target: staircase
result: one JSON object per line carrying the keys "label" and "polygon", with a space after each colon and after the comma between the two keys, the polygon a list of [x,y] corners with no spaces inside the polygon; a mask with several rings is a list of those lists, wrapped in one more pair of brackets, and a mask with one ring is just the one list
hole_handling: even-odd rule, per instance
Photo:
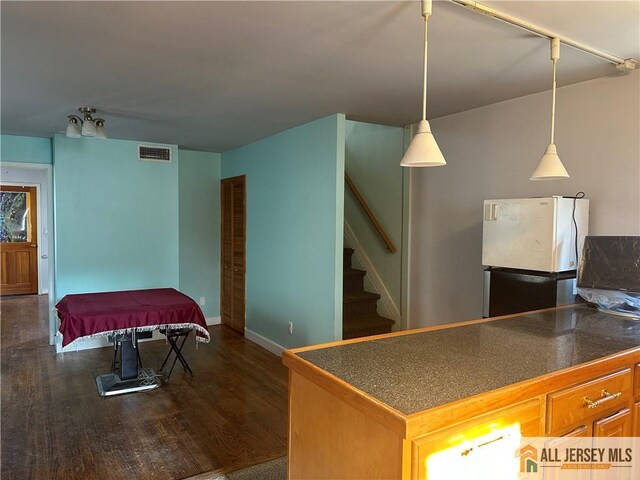
{"label": "staircase", "polygon": [[344,248],[343,255],[343,339],[348,339],[386,333],[390,332],[395,321],[377,315],[377,301],[381,296],[364,290],[364,281],[365,271],[352,268],[351,262],[354,250],[350,248]]}

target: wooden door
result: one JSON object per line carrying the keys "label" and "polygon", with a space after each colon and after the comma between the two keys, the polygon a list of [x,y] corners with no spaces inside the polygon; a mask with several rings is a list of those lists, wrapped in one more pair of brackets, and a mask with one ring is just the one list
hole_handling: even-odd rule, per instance
{"label": "wooden door", "polygon": [[0,278],[0,295],[33,294],[38,294],[37,235],[37,207],[36,188],[16,186],[2,185],[0,189]]}
{"label": "wooden door", "polygon": [[221,180],[221,254],[221,311],[222,323],[231,327],[244,334],[245,314],[245,304],[246,230],[246,176],[242,176]]}

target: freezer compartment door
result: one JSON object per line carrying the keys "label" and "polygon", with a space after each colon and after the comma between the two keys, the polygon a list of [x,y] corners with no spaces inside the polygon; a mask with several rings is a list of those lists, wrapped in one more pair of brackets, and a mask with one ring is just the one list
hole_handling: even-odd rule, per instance
{"label": "freezer compartment door", "polygon": [[482,249],[482,263],[486,266],[502,267],[549,272],[554,271],[554,258],[556,233],[554,228],[557,202],[557,198],[530,198],[526,199],[496,200],[485,200],[484,205],[483,238]]}

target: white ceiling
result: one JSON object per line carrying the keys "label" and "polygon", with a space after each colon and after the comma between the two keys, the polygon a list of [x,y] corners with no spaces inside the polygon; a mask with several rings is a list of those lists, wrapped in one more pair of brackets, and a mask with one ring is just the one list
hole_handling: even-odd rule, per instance
{"label": "white ceiling", "polygon": [[[169,143],[198,150],[223,151],[335,112],[346,113],[349,119],[402,126],[419,120],[421,97],[422,19],[418,2],[373,1],[197,2],[1,2],[1,133],[48,136],[65,128],[67,115],[83,104],[97,107],[110,137]],[[437,1],[429,25],[429,119],[549,89],[551,67],[548,41],[503,23],[474,13],[445,1]],[[489,1],[483,3],[624,58],[640,58],[640,1]],[[559,86],[617,73],[612,65],[563,45],[558,70]]]}

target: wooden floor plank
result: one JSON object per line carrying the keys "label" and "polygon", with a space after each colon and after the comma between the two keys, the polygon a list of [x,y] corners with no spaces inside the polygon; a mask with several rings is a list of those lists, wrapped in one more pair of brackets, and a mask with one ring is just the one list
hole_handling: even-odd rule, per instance
{"label": "wooden floor plank", "polygon": [[[169,382],[155,391],[104,398],[98,396],[94,377],[110,370],[112,349],[106,348],[57,355],[48,343],[48,309],[46,296],[2,297],[0,334],[1,362],[1,475],[3,479],[102,479],[109,480],[142,479],[181,479],[214,470],[229,470],[239,465],[245,466],[287,454],[287,372],[278,357],[247,340],[231,329],[221,326],[209,327],[212,343],[196,347],[192,337],[183,350],[196,376],[185,374],[178,362]],[[168,349],[164,341],[140,344],[144,365],[158,369]]]}

